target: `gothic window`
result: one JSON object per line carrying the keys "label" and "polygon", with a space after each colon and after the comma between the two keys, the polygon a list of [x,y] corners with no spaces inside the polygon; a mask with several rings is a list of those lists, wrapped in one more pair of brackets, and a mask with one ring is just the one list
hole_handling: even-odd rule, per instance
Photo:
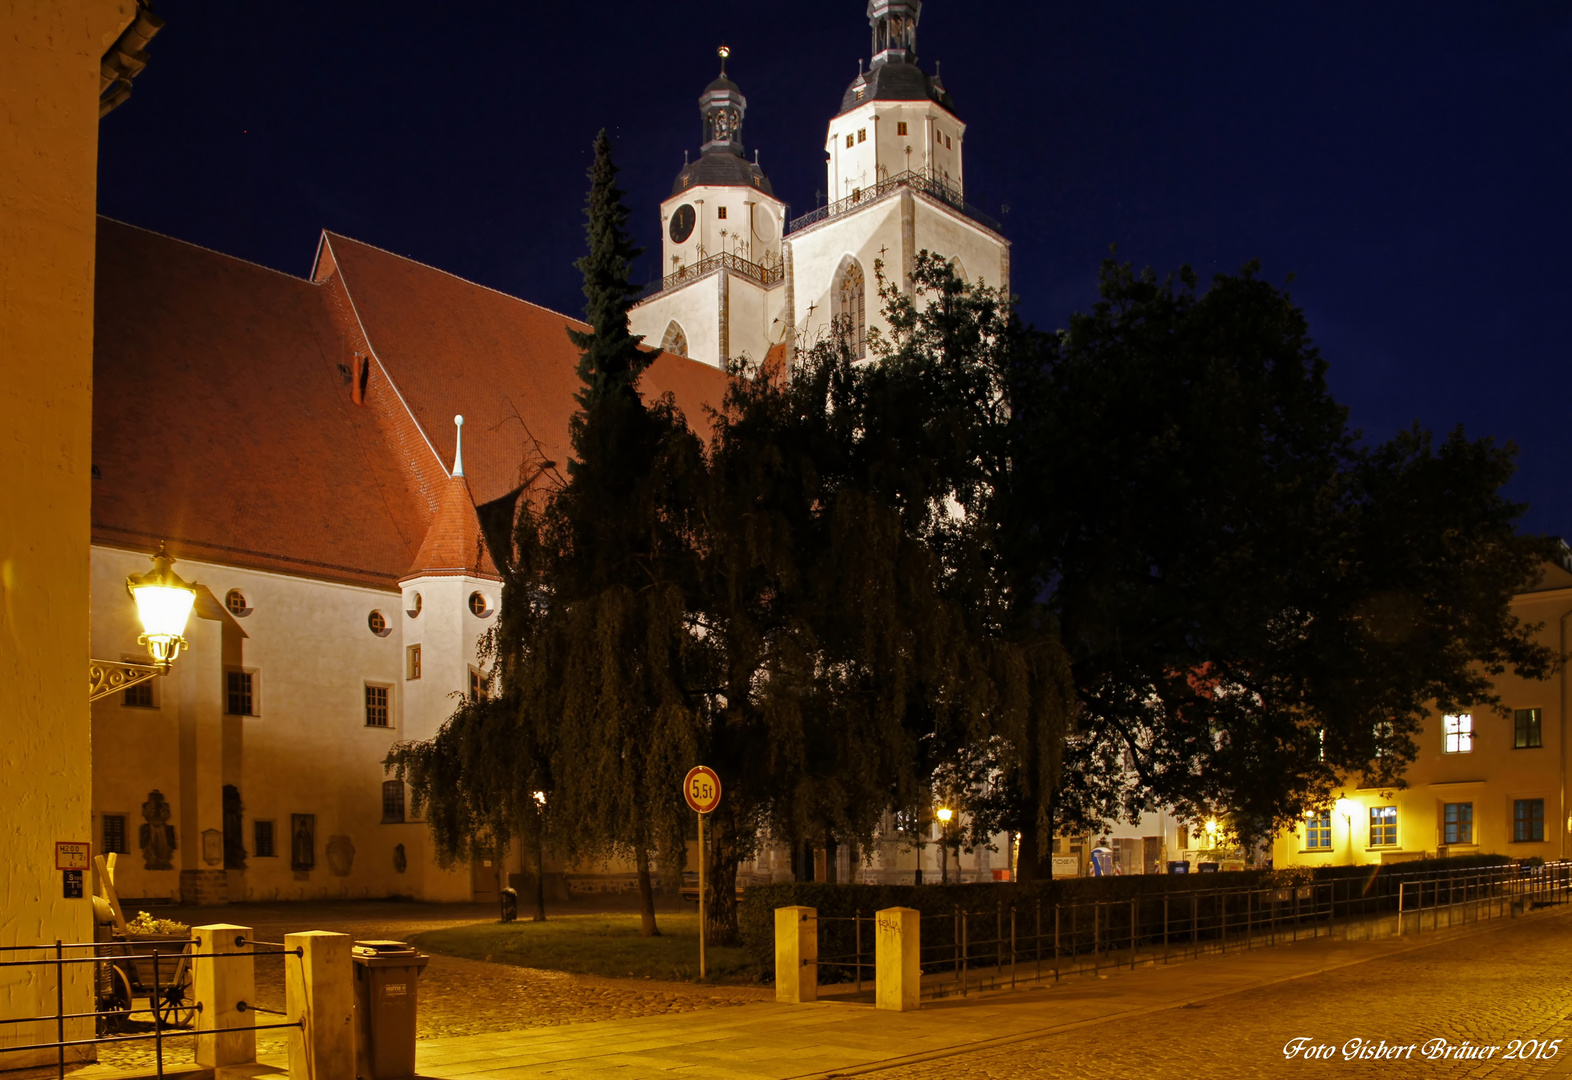
{"label": "gothic window", "polygon": [[954,257],[949,260],[951,269],[955,276],[960,282],[969,284],[970,280],[963,263],[959,257]]}
{"label": "gothic window", "polygon": [[661,350],[674,355],[688,357],[688,342],[684,330],[674,319],[668,324],[660,346]]}
{"label": "gothic window", "polygon": [[841,263],[832,290],[832,315],[834,331],[843,336],[854,357],[858,359],[866,358],[865,276],[859,263],[848,255]]}

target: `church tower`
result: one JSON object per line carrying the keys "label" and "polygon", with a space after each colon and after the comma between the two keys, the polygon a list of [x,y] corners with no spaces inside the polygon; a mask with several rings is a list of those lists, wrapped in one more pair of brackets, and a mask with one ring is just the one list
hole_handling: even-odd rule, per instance
{"label": "church tower", "polygon": [[786,309],[782,254],[786,206],[776,196],[757,160],[747,161],[741,135],[747,103],[740,89],[724,72],[729,49],[721,47],[722,70],[699,97],[703,137],[698,159],[685,164],[674,181],[671,196],[661,204],[663,275],[658,291],[636,304],[630,313],[630,328],[652,346],[719,366],[742,356],[761,361],[770,347],[784,340],[791,313]]}
{"label": "church tower", "polygon": [[883,325],[874,266],[881,262],[886,279],[910,292],[909,273],[919,250],[944,255],[965,279],[1009,290],[1009,245],[997,222],[964,201],[963,147],[966,128],[938,74],[928,75],[918,64],[916,38],[921,0],[869,0],[867,12],[872,32],[871,62],[846,89],[838,113],[830,122],[825,146],[829,203],[789,222],[783,251],[792,329],[787,348],[809,347],[837,327],[845,327],[855,353],[865,357],[867,329]]}

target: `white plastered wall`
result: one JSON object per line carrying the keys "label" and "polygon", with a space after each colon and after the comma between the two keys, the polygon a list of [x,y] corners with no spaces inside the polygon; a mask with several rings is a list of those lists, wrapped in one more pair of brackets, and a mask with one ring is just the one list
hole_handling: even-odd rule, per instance
{"label": "white plastered wall", "polygon": [[[129,898],[178,896],[180,869],[210,868],[202,856],[201,831],[222,828],[222,786],[233,783],[242,795],[246,869],[228,871],[231,900],[351,898],[408,895],[431,900],[468,900],[469,870],[444,871],[435,866],[424,824],[382,824],[383,759],[396,741],[430,736],[452,710],[452,699],[433,691],[467,687],[450,671],[421,685],[430,691],[413,711],[406,700],[404,615],[399,593],[181,559],[176,569],[185,579],[207,586],[221,603],[231,589],[239,589],[252,610],[236,621],[248,636],[225,657],[219,622],[192,617],[187,636],[191,643],[168,677],[155,680],[155,709],[128,707],[117,694],[94,705],[93,829],[95,845],[102,842],[104,813],[126,814],[129,853],[119,857],[118,891]],[[93,549],[93,655],[114,659],[137,655],[135,613],[125,600],[124,578],[147,567],[146,554],[98,546]],[[442,608],[467,599],[470,590],[451,578],[451,597],[427,595],[422,620],[451,669],[464,648],[474,655],[475,617],[445,618]],[[172,870],[147,870],[139,843],[142,804],[156,787],[171,805],[177,846]],[[254,673],[256,716],[225,716],[225,669],[234,665]],[[292,814],[315,814],[315,866],[306,872],[291,869]],[[366,725],[365,688],[368,683],[389,687],[389,727]],[[254,854],[254,823],[274,822],[274,857]],[[367,625],[371,610],[382,612],[390,632],[379,637]],[[407,869],[395,870],[394,847],[403,843]]]}
{"label": "white plastered wall", "polygon": [[[664,200],[660,209],[663,244],[661,275],[665,276],[684,266],[693,266],[706,257],[727,253],[761,265],[775,265],[779,262],[781,238],[785,222],[784,203],[757,189],[738,186],[696,186]],[[688,238],[680,244],[672,240],[670,230],[671,217],[684,204],[694,206],[696,224]],[[723,208],[727,216],[719,216]]]}
{"label": "white plastered wall", "polygon": [[[855,190],[870,188],[879,181],[903,172],[929,170],[959,192],[964,190],[962,160],[965,125],[947,111],[928,101],[897,102],[872,100],[830,121],[826,142],[827,183],[831,202],[851,197]],[[901,123],[907,124],[907,134],[900,135]]]}

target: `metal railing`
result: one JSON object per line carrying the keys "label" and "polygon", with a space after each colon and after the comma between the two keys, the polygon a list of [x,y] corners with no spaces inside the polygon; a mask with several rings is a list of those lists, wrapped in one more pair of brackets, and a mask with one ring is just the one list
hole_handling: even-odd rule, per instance
{"label": "metal railing", "polygon": [[923,192],[938,199],[995,232],[1002,232],[1002,225],[995,219],[964,199],[963,194],[942,176],[925,169],[906,171],[878,181],[873,186],[854,190],[852,195],[809,212],[789,221],[786,230],[787,234],[858,208],[900,188],[909,188]]}
{"label": "metal railing", "polygon": [[[923,998],[946,997],[1087,973],[1259,947],[1335,935],[1353,936],[1360,927],[1370,936],[1395,930],[1396,935],[1434,930],[1572,901],[1572,862],[1557,862],[1534,867],[1505,864],[1445,872],[1382,872],[1305,884],[1173,889],[1136,897],[1016,904],[1006,903],[923,916],[919,955]],[[820,984],[854,982],[861,991],[864,971],[876,968],[871,916],[858,911],[851,917],[819,916],[820,947],[842,950],[819,957]]]}
{"label": "metal railing", "polygon": [[644,298],[697,279],[717,270],[724,269],[754,282],[766,288],[771,288],[784,280],[784,264],[765,266],[730,253],[721,253],[709,256],[690,266],[685,266],[646,286],[639,299]]}
{"label": "metal railing", "polygon": [[[259,949],[255,946],[274,944],[236,940],[252,947],[248,952],[194,953],[195,942],[168,941],[174,948],[141,945],[146,951],[128,951],[136,945],[124,940],[0,946],[0,957],[27,952],[47,952],[41,959],[0,959],[0,968],[54,968],[56,1011],[36,1016],[0,1017],[0,1025],[55,1022],[55,1040],[18,1045],[0,1044],[0,1060],[9,1054],[56,1049],[58,1076],[64,1080],[67,1047],[115,1044],[153,1039],[158,1077],[164,1077],[164,1039],[210,1033],[196,1027],[196,1016],[202,1012],[202,1003],[171,995],[188,987],[166,985],[160,960],[181,959],[175,978],[179,980],[187,962],[202,959],[226,959],[285,954],[303,957],[303,950],[280,947]],[[127,986],[142,986],[147,992],[148,1008],[134,1008],[134,999],[107,1004],[102,989],[107,983],[108,969],[141,960],[150,961],[151,986],[143,986],[139,976],[121,975]],[[89,1012],[66,1012],[66,967],[94,964],[95,1011]],[[66,1020],[98,1020],[93,1038],[66,1039]],[[108,1033],[131,1017],[149,1015],[152,1031],[143,1033]],[[303,1021],[223,1028],[224,1033],[303,1027]],[[183,1010],[193,1014],[187,1024],[171,1019]],[[245,1002],[241,1011],[273,1012]],[[85,951],[88,955],[66,955]]]}

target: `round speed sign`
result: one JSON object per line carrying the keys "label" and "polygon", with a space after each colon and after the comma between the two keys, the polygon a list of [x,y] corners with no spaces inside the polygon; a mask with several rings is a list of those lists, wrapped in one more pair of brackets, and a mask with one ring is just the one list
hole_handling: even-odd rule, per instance
{"label": "round speed sign", "polygon": [[707,766],[697,766],[689,771],[684,781],[684,795],[689,807],[700,814],[706,814],[713,811],[719,804],[721,797],[721,784],[716,773]]}

